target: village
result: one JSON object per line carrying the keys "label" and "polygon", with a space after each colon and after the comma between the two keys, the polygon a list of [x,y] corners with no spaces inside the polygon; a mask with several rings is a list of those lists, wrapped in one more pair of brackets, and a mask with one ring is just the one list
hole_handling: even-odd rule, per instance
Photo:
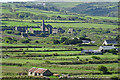
{"label": "village", "polygon": [[[39,27],[33,27],[36,28],[40,28],[40,30],[33,30],[32,27],[28,28],[29,27],[15,27],[15,29],[13,30],[21,32],[21,38],[25,38],[29,36],[28,35],[29,32],[34,34],[36,35],[42,33],[46,34],[45,33],[51,34],[64,33],[65,30],[61,29],[63,28],[54,28],[50,25],[46,25],[44,24],[44,20],[42,21],[42,25],[41,27],[37,26]],[[82,54],[91,55],[103,55],[105,53],[110,51],[111,49],[112,51],[112,53],[115,54],[118,52],[119,48],[118,48],[113,45],[117,45],[117,41],[113,40],[104,40],[102,44],[101,45],[97,50],[87,49],[87,50],[85,49],[81,50],[81,54],[84,53]],[[65,75],[60,76],[60,74],[58,74],[53,73],[48,69],[40,68],[40,67],[38,68],[34,67],[28,70],[28,76],[45,77],[46,75],[46,78],[50,76],[55,76],[61,78],[67,76]],[[88,40],[86,39],[85,41],[83,38],[82,43],[84,45],[88,45],[92,43],[95,43],[95,41],[92,41],[88,39]],[[68,31],[68,33],[73,33],[75,30],[72,28],[71,27]],[[75,51],[79,49],[75,48],[73,50]],[[76,38],[71,38],[74,39]]]}

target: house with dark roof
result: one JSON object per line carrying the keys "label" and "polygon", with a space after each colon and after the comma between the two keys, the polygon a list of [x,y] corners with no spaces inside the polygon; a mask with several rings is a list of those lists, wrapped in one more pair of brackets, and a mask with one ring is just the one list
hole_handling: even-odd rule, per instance
{"label": "house with dark roof", "polygon": [[90,44],[91,41],[89,40],[82,40],[82,44]]}
{"label": "house with dark roof", "polygon": [[103,45],[113,45],[118,43],[114,40],[105,40],[103,43]]}
{"label": "house with dark roof", "polygon": [[32,68],[28,71],[28,76],[50,76],[54,74],[47,69],[41,68],[36,68],[34,67]]}

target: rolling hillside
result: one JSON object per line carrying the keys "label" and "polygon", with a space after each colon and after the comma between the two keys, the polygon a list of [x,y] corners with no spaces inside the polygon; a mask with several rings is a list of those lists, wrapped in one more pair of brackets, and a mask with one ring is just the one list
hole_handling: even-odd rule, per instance
{"label": "rolling hillside", "polygon": [[[98,2],[84,3],[80,3],[82,2],[78,3],[73,2],[75,3],[70,2],[72,3],[68,2],[70,3],[54,3],[54,5],[55,5],[70,12],[76,13],[89,15],[94,16],[106,16],[113,17],[117,17],[118,12],[117,8],[118,10],[118,3],[116,2]],[[60,6],[61,5],[63,6]]]}

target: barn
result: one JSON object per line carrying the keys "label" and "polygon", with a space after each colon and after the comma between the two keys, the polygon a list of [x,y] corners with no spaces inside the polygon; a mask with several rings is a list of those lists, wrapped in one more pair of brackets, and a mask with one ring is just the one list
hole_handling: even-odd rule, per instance
{"label": "barn", "polygon": [[28,72],[28,76],[50,76],[54,74],[47,69],[39,68],[32,67],[34,68],[31,68]]}

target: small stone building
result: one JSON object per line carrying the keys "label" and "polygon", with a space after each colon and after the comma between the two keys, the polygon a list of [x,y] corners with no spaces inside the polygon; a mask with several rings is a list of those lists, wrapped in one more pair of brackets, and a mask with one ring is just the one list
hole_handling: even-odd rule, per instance
{"label": "small stone building", "polygon": [[31,68],[28,72],[28,76],[50,76],[54,74],[47,69],[39,68],[32,67],[34,68]]}

